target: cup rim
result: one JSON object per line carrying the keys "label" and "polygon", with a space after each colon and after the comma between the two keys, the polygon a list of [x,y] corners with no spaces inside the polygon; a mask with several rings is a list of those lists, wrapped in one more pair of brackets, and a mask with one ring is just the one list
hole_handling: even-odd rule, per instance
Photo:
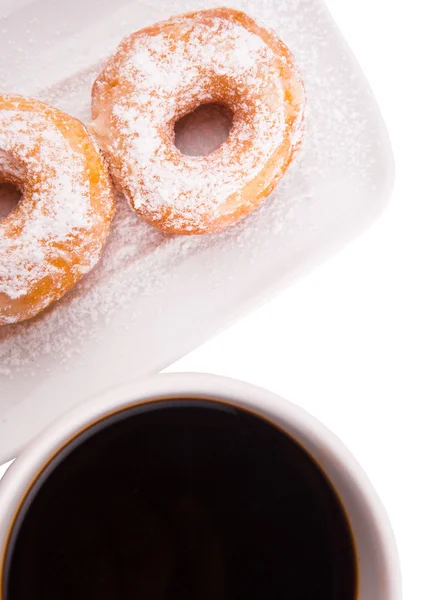
{"label": "cup rim", "polygon": [[399,600],[401,596],[401,577],[396,543],[388,516],[375,490],[361,467],[352,454],[334,433],[301,407],[265,389],[239,380],[202,373],[167,373],[151,377],[95,395],[58,419],[29,444],[5,474],[0,485],[0,600],[3,600],[3,584],[8,545],[14,524],[26,497],[41,473],[60,452],[80,434],[108,417],[141,404],[155,401],[185,398],[203,399],[224,402],[244,409],[266,419],[305,445],[315,459],[322,453],[338,468],[345,472],[368,510],[371,521],[375,526],[375,535],[384,568],[385,600]]}

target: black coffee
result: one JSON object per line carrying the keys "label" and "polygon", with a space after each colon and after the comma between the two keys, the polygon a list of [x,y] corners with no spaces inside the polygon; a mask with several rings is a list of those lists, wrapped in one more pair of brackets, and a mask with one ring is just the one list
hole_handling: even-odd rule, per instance
{"label": "black coffee", "polygon": [[4,600],[354,600],[356,596],[356,563],[351,532],[338,497],[318,465],[297,443],[271,424],[247,412],[209,401],[177,401],[160,402],[119,413],[81,435],[51,463],[27,497],[13,530],[6,561]]}

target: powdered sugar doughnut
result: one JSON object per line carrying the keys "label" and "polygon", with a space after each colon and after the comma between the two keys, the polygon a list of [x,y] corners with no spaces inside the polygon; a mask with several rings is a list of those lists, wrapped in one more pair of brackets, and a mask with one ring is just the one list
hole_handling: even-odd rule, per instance
{"label": "powdered sugar doughnut", "polygon": [[0,222],[0,325],[21,321],[32,317],[59,298],[96,264],[100,256],[110,225],[114,210],[114,196],[109,176],[99,151],[84,127],[79,121],[41,102],[17,96],[0,95],[0,182],[16,184],[21,191],[22,197],[19,203],[5,219]]}
{"label": "powdered sugar doughnut", "polygon": [[[200,234],[220,230],[256,208],[278,183],[301,144],[302,138],[305,99],[303,83],[291,52],[274,33],[265,29],[242,12],[221,8],[202,11],[179,16],[139,31],[124,39],[95,82],[92,93],[92,109],[95,131],[109,163],[115,182],[141,217],[167,233]],[[207,156],[195,157],[181,154],[174,144],[174,124],[181,117],[207,102],[223,105],[233,112],[233,123],[228,139],[216,150]]]}

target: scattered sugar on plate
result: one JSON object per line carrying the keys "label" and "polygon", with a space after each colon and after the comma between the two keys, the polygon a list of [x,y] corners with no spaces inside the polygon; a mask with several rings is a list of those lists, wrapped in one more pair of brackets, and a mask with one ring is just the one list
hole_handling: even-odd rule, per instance
{"label": "scattered sugar on plate", "polygon": [[[70,357],[80,354],[88,340],[100,337],[103,327],[114,327],[114,316],[124,313],[128,320],[139,318],[130,308],[135,299],[160,294],[179,273],[179,267],[186,261],[211,248],[217,251],[211,268],[216,271],[216,261],[222,264],[224,252],[233,245],[239,252],[248,254],[250,269],[259,269],[259,257],[268,249],[277,246],[284,249],[292,236],[310,236],[320,228],[320,219],[334,208],[317,201],[321,187],[333,186],[335,174],[343,175],[354,186],[371,185],[370,173],[377,161],[375,140],[366,135],[367,120],[361,109],[365,83],[360,77],[352,78],[346,75],[352,72],[342,51],[341,61],[331,56],[326,68],[327,38],[323,24],[329,20],[320,3],[301,0],[235,0],[228,3],[232,8],[241,9],[276,31],[292,50],[303,74],[308,100],[307,125],[304,148],[275,191],[255,213],[222,233],[203,237],[181,237],[162,234],[138,218],[123,199],[119,198],[117,213],[103,257],[98,266],[58,303],[32,321],[0,328],[0,389],[2,377],[29,377],[51,358],[49,368],[56,368],[63,363],[68,369]],[[91,63],[84,68],[84,58],[73,45],[69,68],[73,74],[39,90],[37,97],[90,123],[90,88],[105,59],[100,49],[94,54],[93,38],[84,40]],[[100,33],[117,28],[120,36],[172,15],[207,7],[205,0],[186,1],[174,0],[152,9],[150,3],[142,1],[127,5],[124,17],[104,15]],[[0,87],[9,91],[14,81],[14,73],[8,74],[7,61],[0,67]],[[150,15],[150,22],[139,22],[138,9]],[[37,87],[38,79],[28,84]],[[212,2],[214,7],[224,2]],[[75,73],[76,60],[79,65]]]}

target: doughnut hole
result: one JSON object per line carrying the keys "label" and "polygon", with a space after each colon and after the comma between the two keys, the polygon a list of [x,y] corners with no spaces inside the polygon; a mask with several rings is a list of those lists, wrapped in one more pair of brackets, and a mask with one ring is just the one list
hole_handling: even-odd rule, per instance
{"label": "doughnut hole", "polygon": [[21,200],[22,194],[21,185],[24,179],[25,170],[14,157],[0,148],[0,222],[6,218],[11,213]]}
{"label": "doughnut hole", "polygon": [[189,156],[206,156],[218,149],[228,138],[233,122],[233,112],[225,106],[218,104],[202,104],[194,110],[177,120],[174,127],[175,139],[175,147],[183,154]]}
{"label": "doughnut hole", "polygon": [[17,185],[9,183],[4,183],[0,182],[0,222],[8,216],[18,204],[21,199],[22,195],[21,191]]}

